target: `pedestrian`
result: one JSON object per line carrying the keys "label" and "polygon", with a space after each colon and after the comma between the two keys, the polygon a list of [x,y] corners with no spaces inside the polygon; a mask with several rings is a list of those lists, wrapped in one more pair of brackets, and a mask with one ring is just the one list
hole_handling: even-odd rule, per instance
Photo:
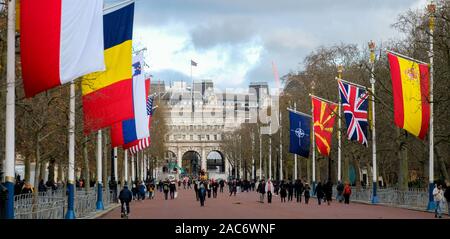
{"label": "pedestrian", "polygon": [[171,199],[175,199],[176,186],[175,182],[171,182],[169,186],[170,193],[170,197]]}
{"label": "pedestrian", "polygon": [[291,181],[287,184],[288,196],[288,201],[292,201],[293,199],[294,189],[294,185],[292,181]]}
{"label": "pedestrian", "polygon": [[145,199],[146,187],[144,182],[142,181],[139,187],[139,193],[140,199],[144,200]]}
{"label": "pedestrian", "polygon": [[305,204],[308,204],[310,196],[310,191],[311,189],[308,183],[306,182],[305,181],[304,192],[305,200]]}
{"label": "pedestrian", "polygon": [[220,180],[220,192],[223,193],[223,189],[225,184],[225,182],[222,178],[222,180]]}
{"label": "pedestrian", "polygon": [[326,184],[324,189],[325,193],[325,197],[328,205],[330,205],[332,198],[332,191],[333,185],[331,181],[332,180],[328,180]]}
{"label": "pedestrian", "polygon": [[206,196],[206,190],[205,183],[202,181],[199,186],[199,194],[198,192],[200,201],[201,208],[202,207],[204,206],[204,204]]}
{"label": "pedestrian", "polygon": [[169,187],[169,183],[167,179],[163,184],[163,191],[165,196],[165,200],[168,200]]}
{"label": "pedestrian", "polygon": [[269,178],[265,186],[265,190],[267,194],[268,203],[270,204],[272,201],[272,197],[274,190],[274,186],[271,180]]}
{"label": "pedestrian", "polygon": [[339,180],[336,188],[337,192],[336,200],[337,199],[339,203],[342,203],[343,202],[343,198],[344,184],[340,181]]}
{"label": "pedestrian", "polygon": [[198,186],[199,186],[197,182],[196,181],[192,182],[194,183],[194,191],[196,196],[196,200],[199,201],[199,190]]}
{"label": "pedestrian", "polygon": [[128,190],[128,185],[125,184],[123,188],[120,192],[119,194],[119,198],[121,205],[121,217],[123,218],[125,214],[124,203],[125,204],[127,213],[126,213],[128,216],[130,212],[130,208],[129,204],[133,197],[133,196],[129,189]]}
{"label": "pedestrian", "polygon": [[318,202],[318,206],[319,204],[320,206],[323,199],[324,195],[323,187],[321,182],[319,182],[315,189],[314,194],[315,195],[317,195]]}
{"label": "pedestrian", "polygon": [[213,180],[212,186],[213,194],[213,198],[217,198],[217,193],[219,185],[217,181]]}
{"label": "pedestrian", "polygon": [[443,194],[442,186],[440,185],[437,186],[437,188],[435,184],[435,187],[433,191],[433,195],[435,203],[435,218],[442,218],[443,201]]}
{"label": "pedestrian", "polygon": [[209,181],[205,181],[206,185],[207,194],[208,198],[211,198],[211,193],[212,189],[211,186],[211,182]]}
{"label": "pedestrian", "polygon": [[132,192],[133,200],[137,200],[138,198],[138,190],[135,182],[134,184],[133,182],[132,187]]}
{"label": "pedestrian", "polygon": [[444,192],[444,197],[447,203],[448,215],[450,218],[450,182],[447,182],[445,191]]}
{"label": "pedestrian", "polygon": [[237,188],[237,184],[236,180],[232,180],[234,181],[230,184],[230,195],[228,196],[232,196],[233,192],[235,197],[236,196]]}
{"label": "pedestrian", "polygon": [[282,179],[280,186],[280,190],[279,194],[281,198],[281,202],[286,202],[287,192],[287,186]]}
{"label": "pedestrian", "polygon": [[148,188],[149,195],[149,199],[153,199],[154,197],[155,187],[153,183],[151,183]]}
{"label": "pedestrian", "polygon": [[344,198],[344,202],[345,204],[349,204],[349,199],[352,192],[349,183],[346,183],[345,187],[344,188],[343,194]]}
{"label": "pedestrian", "polygon": [[298,203],[301,203],[302,194],[304,189],[304,185],[302,183],[300,179],[296,180],[296,182],[294,186],[296,198]]}
{"label": "pedestrian", "polygon": [[38,186],[38,192],[45,192],[47,191],[47,187],[45,186],[44,181],[45,180],[41,179]]}
{"label": "pedestrian", "polygon": [[266,185],[263,179],[258,185],[257,192],[258,193],[260,194],[260,202],[263,203],[264,203],[264,198],[266,191]]}

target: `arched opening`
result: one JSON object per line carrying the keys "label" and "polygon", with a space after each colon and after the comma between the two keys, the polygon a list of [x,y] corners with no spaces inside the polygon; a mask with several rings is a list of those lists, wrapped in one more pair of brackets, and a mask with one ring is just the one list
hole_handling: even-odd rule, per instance
{"label": "arched opening", "polygon": [[218,151],[211,151],[207,156],[207,170],[208,172],[223,173],[225,172],[225,163],[223,155]]}
{"label": "arched opening", "polygon": [[199,153],[195,151],[189,151],[185,153],[184,152],[182,159],[182,164],[183,174],[187,176],[198,176],[198,175],[200,171],[200,162],[201,162]]}

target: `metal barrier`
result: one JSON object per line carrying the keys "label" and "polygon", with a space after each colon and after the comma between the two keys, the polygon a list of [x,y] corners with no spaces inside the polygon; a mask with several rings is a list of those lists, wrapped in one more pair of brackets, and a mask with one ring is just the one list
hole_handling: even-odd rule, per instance
{"label": "metal barrier", "polygon": [[[67,211],[67,195],[64,189],[59,190],[35,193],[34,193],[16,195],[14,205],[15,219],[64,219]],[[96,212],[97,192],[96,188],[93,188],[88,191],[80,189],[75,192],[75,200],[74,209],[76,218],[82,218]],[[109,190],[103,190],[103,204],[105,209],[109,208],[114,202],[114,192]]]}

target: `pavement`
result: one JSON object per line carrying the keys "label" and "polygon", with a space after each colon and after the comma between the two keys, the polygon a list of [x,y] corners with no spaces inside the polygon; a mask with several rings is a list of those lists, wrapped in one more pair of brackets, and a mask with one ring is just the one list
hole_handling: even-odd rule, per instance
{"label": "pavement", "polygon": [[[297,203],[295,200],[291,202],[281,203],[280,197],[274,195],[271,204],[267,204],[267,198],[264,203],[259,203],[259,194],[253,191],[237,193],[237,195],[229,196],[226,188],[223,193],[218,192],[218,198],[206,198],[205,206],[200,208],[200,202],[196,200],[193,189],[181,189],[178,189],[178,198],[171,200],[165,200],[163,193],[157,191],[156,198],[137,201],[133,201],[130,205],[130,211],[129,219],[434,219],[434,213],[423,211],[412,210],[401,208],[350,202],[348,205],[334,201],[329,206],[325,204],[318,205],[317,199],[311,198],[308,204],[304,204],[304,197],[301,203]],[[120,219],[120,206],[117,207],[94,217],[98,219]],[[449,218],[445,214],[444,218]]]}

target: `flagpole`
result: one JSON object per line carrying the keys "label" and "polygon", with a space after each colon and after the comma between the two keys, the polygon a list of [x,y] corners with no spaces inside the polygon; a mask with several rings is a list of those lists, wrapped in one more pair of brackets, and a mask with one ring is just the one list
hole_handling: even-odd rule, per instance
{"label": "flagpole", "polygon": [[376,137],[375,116],[375,79],[374,75],[375,57],[375,43],[371,41],[370,43],[369,41],[370,56],[371,70],[371,75],[370,79],[372,95],[371,98],[372,102],[372,157],[373,163],[372,161],[373,167],[373,186],[372,201],[371,199],[372,204],[376,204],[380,201],[378,201],[377,192],[377,173],[376,152]]}
{"label": "flagpole", "polygon": [[131,184],[133,184],[135,180],[135,157],[134,157],[135,155],[131,153]]}
{"label": "flagpole", "polygon": [[69,153],[68,176],[68,208],[65,219],[75,219],[74,206],[74,197],[75,177],[74,173],[75,167],[75,86],[73,80],[70,84],[70,101],[69,106],[70,104],[69,117],[69,150],[68,148]]}
{"label": "flagpole", "polygon": [[[339,99],[338,106],[338,182],[342,181],[341,180],[341,171],[342,173],[341,166],[341,149],[342,145],[341,140],[341,126],[342,122],[341,113],[341,108],[342,102],[340,94],[339,87],[338,88],[338,97],[339,95],[338,101]],[[342,77],[343,67],[344,66],[340,65],[338,67],[338,74],[340,80]]]}
{"label": "flagpole", "polygon": [[436,5],[435,5],[433,0],[432,0],[428,6],[428,11],[430,15],[429,19],[430,41],[429,59],[430,63],[430,118],[429,141],[429,201],[427,209],[430,210],[434,210],[436,206],[433,198],[434,180],[434,140],[433,117],[433,85],[434,61],[433,57],[434,53],[433,44],[433,39],[435,19],[435,9]]}
{"label": "flagpole", "polygon": [[272,164],[271,166],[272,157],[271,152],[272,154],[272,147],[271,132],[272,134],[271,129],[271,121],[269,121],[269,132],[270,130],[269,135],[269,179],[272,180]]}
{"label": "flagpole", "polygon": [[16,5],[15,0],[10,0],[8,4],[8,14],[7,37],[7,85],[6,92],[7,90],[6,105],[6,120],[5,129],[6,133],[5,150],[5,185],[8,191],[8,198],[7,196],[5,215],[6,219],[14,219],[14,197],[15,175],[15,20],[15,11]]}
{"label": "flagpole", "polygon": [[279,119],[280,123],[279,121],[280,133],[280,180],[283,180],[283,168],[282,151],[282,126],[281,121],[282,123],[282,118],[281,109],[279,112]]}
{"label": "flagpole", "polygon": [[259,180],[262,180],[262,139],[261,130],[259,133]]}
{"label": "flagpole", "polygon": [[117,158],[117,147],[114,147],[113,150],[114,156],[113,161],[114,159],[114,176],[113,178],[114,182],[113,180],[115,187],[115,195],[119,196],[118,195],[118,177],[119,179],[118,172],[118,167],[117,163],[118,165]]}
{"label": "flagpole", "polygon": [[124,172],[125,170],[124,175],[124,185],[128,185],[128,150],[124,150]]}
{"label": "flagpole", "polygon": [[[294,157],[294,178],[297,179],[298,179],[298,174],[297,169],[298,171],[297,167],[298,169],[297,159],[297,155],[295,152]],[[294,108],[295,112],[297,110],[296,107],[296,102],[294,102]]]}
{"label": "flagpole", "polygon": [[252,154],[252,170],[251,172],[252,180],[254,180],[256,175],[255,174],[255,166],[254,153],[253,155],[254,149],[254,138],[253,129],[252,131],[251,139],[252,141],[252,146],[251,150]]}
{"label": "flagpole", "polygon": [[97,138],[97,196],[96,209],[99,210],[104,210],[103,202],[102,197],[102,149],[102,131],[98,129]]}
{"label": "flagpole", "polygon": [[[313,127],[312,126],[313,131],[312,138],[312,175],[312,187],[314,193],[315,191],[315,183],[316,175],[315,168],[315,139],[314,122],[315,122],[314,117],[314,104],[312,104],[311,112]],[[315,83],[313,80],[312,85],[312,93],[314,93]]]}

